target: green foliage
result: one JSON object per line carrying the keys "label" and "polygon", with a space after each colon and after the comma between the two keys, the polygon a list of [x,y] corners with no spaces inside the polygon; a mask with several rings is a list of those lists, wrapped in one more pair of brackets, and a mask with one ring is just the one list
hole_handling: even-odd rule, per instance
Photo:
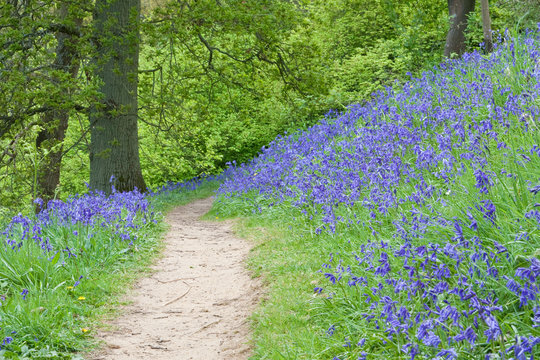
{"label": "green foliage", "polygon": [[315,61],[319,63],[333,101],[332,107],[338,107],[357,101],[368,99],[373,92],[381,89],[402,78],[408,72],[415,72],[441,59],[447,25],[446,4],[442,2],[424,1],[407,1],[393,2],[385,0],[374,1],[358,0],[335,0],[330,2],[322,1],[312,1],[309,6],[313,19],[310,25],[314,44],[322,49],[320,58]]}
{"label": "green foliage", "polygon": [[[396,8],[390,1],[337,1],[313,1],[295,5],[288,2],[232,1],[218,4],[212,1],[172,4],[158,9],[145,26],[145,43],[140,88],[142,109],[141,144],[143,171],[149,184],[155,185],[164,181],[184,179],[198,174],[216,172],[229,161],[246,162],[278,134],[288,130],[309,126],[331,108],[342,107],[353,101],[369,98],[370,94],[400,78],[408,71],[421,68],[426,62],[441,59],[432,53],[443,43],[445,29],[439,24],[446,21],[444,4],[406,2]],[[181,32],[171,31],[180,28],[188,30]]]}
{"label": "green foliage", "polygon": [[[315,57],[308,58],[304,61],[315,61],[325,83],[327,94],[326,100],[329,107],[340,108],[352,102],[368,99],[373,92],[393,84],[397,80],[407,79],[407,73],[417,74],[422,70],[437,64],[442,60],[446,34],[448,30],[448,11],[446,2],[423,0],[419,1],[359,0],[343,0],[323,1],[313,0],[306,6],[309,10],[309,23],[300,30],[311,45],[320,49]],[[532,1],[523,2],[502,0],[491,2],[492,29],[499,34],[506,29],[536,27],[536,22],[540,20],[540,5]],[[478,48],[483,41],[480,6],[477,6],[471,20],[467,35],[470,50]],[[324,97],[325,91],[318,94]]]}
{"label": "green foliage", "polygon": [[540,21],[540,3],[535,0],[496,0],[492,3],[492,7],[495,12],[494,18],[500,17],[500,23],[504,25],[500,25],[499,30],[501,30],[507,27],[521,32],[526,29],[532,29],[537,28],[538,24]]}
{"label": "green foliage", "polygon": [[44,143],[42,149],[37,149],[35,144],[38,131],[59,125],[54,121],[46,126],[43,118],[43,114],[65,111],[75,114],[76,110],[87,107],[96,96],[95,87],[84,77],[73,78],[65,69],[54,66],[57,42],[56,33],[61,32],[73,33],[78,39],[76,46],[77,52],[81,54],[81,74],[88,70],[86,57],[90,56],[91,46],[85,26],[80,29],[75,26],[76,19],[84,19],[88,14],[87,1],[8,1],[0,6],[0,93],[9,95],[0,97],[0,184],[0,207],[17,208],[35,196],[37,172],[48,152],[62,145],[55,142]]}
{"label": "green foliage", "polygon": [[23,205],[25,200],[29,199],[29,193],[33,187],[34,179],[34,172],[36,161],[39,161],[35,147],[34,138],[36,133],[35,128],[23,136],[18,139],[15,146],[11,146],[13,140],[7,139],[0,139],[0,147],[6,151],[11,151],[12,159],[0,168],[0,209],[7,208],[13,211],[18,207]]}
{"label": "green foliage", "polygon": [[[291,48],[286,43],[287,34],[298,26],[301,15],[291,3],[279,1],[230,1],[226,2],[202,1],[185,5],[173,3],[156,11],[144,28],[146,45],[143,50],[142,72],[140,79],[141,99],[141,148],[144,173],[149,185],[155,185],[167,180],[180,180],[200,174],[218,172],[229,160],[246,161],[279,133],[290,127],[293,120],[293,97],[300,97],[302,84],[295,77],[297,73],[288,57],[292,57]],[[187,29],[181,32],[171,31],[178,28]]]}
{"label": "green foliage", "polygon": [[64,142],[64,157],[61,165],[60,182],[60,187],[61,191],[60,195],[67,196],[71,194],[81,194],[86,192],[87,188],[86,184],[89,178],[89,150],[88,152],[90,138],[88,134],[88,130],[89,124],[86,116],[79,114],[73,114],[70,119]]}
{"label": "green foliage", "polygon": [[[494,40],[505,32],[506,29],[513,31],[521,32],[527,29],[535,29],[540,21],[540,3],[531,1],[508,1],[501,0],[490,3],[490,14],[492,25],[492,29],[495,33]],[[480,6],[477,6],[476,11],[469,17],[469,21],[466,36],[469,48],[479,48],[483,42],[483,32]]]}
{"label": "green foliage", "polygon": [[[448,26],[447,3],[443,1],[338,0],[274,1],[234,0],[216,2],[211,0],[174,2],[144,1],[139,82],[140,151],[143,173],[149,186],[154,187],[168,181],[178,181],[201,174],[219,172],[228,161],[246,162],[278,134],[311,125],[331,108],[343,109],[350,103],[369,99],[372,93],[432,66],[441,60]],[[92,42],[88,38],[89,8],[72,1],[72,16],[84,16],[83,40],[79,46],[82,61],[80,73],[74,80],[57,71],[60,85],[51,82],[49,64],[53,61],[56,42],[51,24],[72,24],[72,19],[58,20],[56,11],[62,2],[45,2],[29,1],[19,11],[24,14],[19,22],[10,16],[11,6],[2,7],[0,19],[5,26],[0,33],[0,58],[12,59],[1,63],[0,90],[13,96],[0,101],[0,114],[21,114],[0,141],[0,206],[14,208],[32,198],[37,169],[45,154],[37,155],[34,143],[41,121],[38,114],[29,115],[45,103],[61,109],[86,108],[98,98],[91,75]],[[84,114],[72,111],[66,139],[59,195],[87,191],[84,182],[88,180],[89,124]],[[537,1],[491,1],[493,29],[497,31],[535,26],[540,13]],[[468,30],[469,47],[477,47],[483,40],[478,5]],[[39,31],[30,47],[24,48],[23,34]],[[30,15],[38,12],[37,5],[45,9],[28,21]]]}
{"label": "green foliage", "polygon": [[344,60],[339,64],[335,64],[335,71],[332,77],[335,82],[335,86],[334,91],[343,95],[342,102],[346,104],[351,103],[358,99],[366,99],[373,93],[396,79],[407,70],[407,66],[410,59],[410,54],[407,54],[402,51],[402,56],[397,56],[395,49],[392,45],[393,41],[382,41],[367,52],[361,50]]}

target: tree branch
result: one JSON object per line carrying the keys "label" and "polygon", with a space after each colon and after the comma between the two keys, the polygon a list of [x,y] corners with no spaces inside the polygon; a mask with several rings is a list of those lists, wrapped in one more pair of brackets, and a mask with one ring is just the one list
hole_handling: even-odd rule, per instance
{"label": "tree branch", "polygon": [[[11,129],[11,127],[19,121],[32,116],[54,110],[54,108],[50,106],[42,106],[28,109],[20,113],[12,115],[0,115],[0,139]],[[89,110],[87,109],[89,108],[78,105],[74,105],[72,109],[82,112]]]}

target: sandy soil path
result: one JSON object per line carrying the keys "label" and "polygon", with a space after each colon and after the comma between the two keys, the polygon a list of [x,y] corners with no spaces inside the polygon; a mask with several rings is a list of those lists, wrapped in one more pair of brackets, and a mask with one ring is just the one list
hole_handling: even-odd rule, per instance
{"label": "sandy soil path", "polygon": [[212,200],[206,198],[175,209],[165,218],[171,227],[165,239],[166,245],[163,255],[153,267],[156,271],[151,277],[140,280],[127,299],[132,301],[132,305],[127,306],[122,316],[112,322],[113,332],[100,332],[99,337],[105,341],[104,349],[87,357],[94,360],[151,359],[183,360],[194,359],[203,360],[247,359],[250,354],[248,317],[256,306],[259,283],[251,277],[243,265],[251,245],[234,237],[231,228],[233,224],[226,222],[209,222],[198,219],[211,209]]}

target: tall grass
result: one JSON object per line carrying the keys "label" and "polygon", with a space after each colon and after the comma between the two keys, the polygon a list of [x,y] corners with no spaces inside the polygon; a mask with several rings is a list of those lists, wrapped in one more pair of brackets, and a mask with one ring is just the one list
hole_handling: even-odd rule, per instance
{"label": "tall grass", "polygon": [[[267,265],[272,252],[280,254],[279,260],[289,273],[272,266],[271,282],[282,284],[274,289],[289,294],[286,298],[272,292],[273,306],[280,307],[279,314],[264,306],[257,318],[258,358],[361,359],[369,358],[522,359],[540,356],[540,256],[538,195],[540,188],[540,32],[532,31],[518,37],[505,34],[492,55],[485,56],[477,52],[465,55],[462,60],[450,60],[396,88],[377,93],[369,103],[350,106],[345,113],[330,113],[317,125],[305,131],[278,138],[249,163],[231,167],[235,173],[221,186],[215,211],[222,215],[244,214],[289,224],[291,229],[283,229],[287,238],[261,247],[258,266]],[[272,335],[272,326],[289,316],[287,309],[303,320],[289,332]],[[305,291],[311,284],[315,260],[319,274],[309,301]]]}

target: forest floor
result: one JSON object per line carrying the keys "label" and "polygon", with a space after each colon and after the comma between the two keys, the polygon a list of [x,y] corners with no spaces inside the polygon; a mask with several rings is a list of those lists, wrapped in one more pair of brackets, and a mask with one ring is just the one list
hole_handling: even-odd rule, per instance
{"label": "forest floor", "polygon": [[249,243],[234,236],[232,229],[233,223],[229,221],[206,221],[199,219],[212,207],[212,198],[197,200],[187,205],[176,208],[167,215],[166,220],[170,227],[165,239],[165,244],[162,255],[153,266],[153,274],[137,282],[133,290],[128,293],[125,300],[130,303],[121,312],[119,317],[109,322],[110,330],[101,330],[97,337],[105,342],[101,349],[88,355],[88,359],[97,360],[116,359],[168,359],[213,359],[247,359],[251,353],[249,341],[249,317],[257,305],[260,289],[260,281],[251,277],[245,266],[245,260],[251,247]]}

